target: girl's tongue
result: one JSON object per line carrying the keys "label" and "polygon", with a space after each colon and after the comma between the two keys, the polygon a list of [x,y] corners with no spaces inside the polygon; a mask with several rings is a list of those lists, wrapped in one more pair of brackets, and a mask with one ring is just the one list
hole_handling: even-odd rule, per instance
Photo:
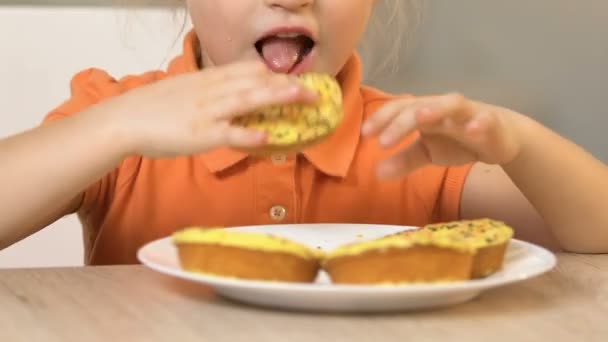
{"label": "girl's tongue", "polygon": [[289,73],[302,59],[305,52],[305,40],[299,37],[293,38],[269,37],[262,42],[261,55],[267,65],[272,71],[282,73]]}

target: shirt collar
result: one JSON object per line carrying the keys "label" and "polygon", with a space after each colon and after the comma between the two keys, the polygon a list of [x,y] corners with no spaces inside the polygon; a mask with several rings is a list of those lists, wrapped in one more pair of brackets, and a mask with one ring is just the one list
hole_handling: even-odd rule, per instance
{"label": "shirt collar", "polygon": [[[343,120],[334,133],[322,142],[303,151],[304,157],[322,172],[328,175],[338,177],[345,177],[352,163],[360,137],[360,133],[363,117],[363,101],[360,90],[362,75],[362,67],[360,58],[355,51],[337,77],[343,92],[344,114]],[[199,66],[200,45],[193,29],[185,37],[182,54],[170,63],[167,74],[172,75],[197,71]],[[246,153],[227,148],[219,148],[202,154],[199,157],[209,170],[214,173],[223,171],[245,159],[250,155]]]}

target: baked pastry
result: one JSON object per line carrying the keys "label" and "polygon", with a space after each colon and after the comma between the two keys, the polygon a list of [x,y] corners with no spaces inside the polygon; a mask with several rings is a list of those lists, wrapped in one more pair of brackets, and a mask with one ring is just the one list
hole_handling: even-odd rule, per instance
{"label": "baked pastry", "polygon": [[192,227],[174,233],[172,239],[177,249],[181,267],[186,271],[205,274],[242,279],[293,282],[313,282],[317,275],[322,252],[284,238],[262,233],[237,231],[218,227],[214,228],[204,228]]}
{"label": "baked pastry", "polygon": [[476,250],[472,271],[471,278],[479,278],[486,277],[496,272],[502,267],[504,261],[504,257],[509,242],[513,236],[513,229],[503,222],[490,219],[479,219],[475,220],[466,220],[435,224],[425,226],[421,229],[431,231],[436,235],[449,234],[456,234],[462,237],[465,241],[473,246]]}
{"label": "baked pastry", "polygon": [[321,265],[327,271],[333,283],[356,284],[398,284],[461,281],[470,278],[475,250],[470,244],[464,242],[462,237],[457,234],[448,234],[436,235],[431,231],[419,230],[413,233],[392,235],[369,241],[359,242],[339,247],[327,254]]}
{"label": "baked pastry", "polygon": [[215,227],[208,228],[196,227],[184,229],[173,234],[173,240],[183,269],[192,272],[244,279],[295,282],[313,282],[321,266],[327,272],[334,284],[399,284],[461,281],[489,276],[501,268],[508,243],[513,235],[513,229],[502,222],[489,219],[478,219],[433,224],[368,241],[362,241],[341,246],[328,253],[279,237],[263,233],[245,232]]}
{"label": "baked pastry", "polygon": [[268,107],[251,114],[237,117],[233,120],[233,124],[265,132],[268,138],[264,146],[253,149],[243,149],[251,154],[264,155],[280,152],[296,152],[320,142],[334,132],[343,119],[343,104],[341,87],[335,79],[329,75],[317,73],[308,73],[297,76],[302,83],[318,93],[320,98],[314,105],[292,104]]}

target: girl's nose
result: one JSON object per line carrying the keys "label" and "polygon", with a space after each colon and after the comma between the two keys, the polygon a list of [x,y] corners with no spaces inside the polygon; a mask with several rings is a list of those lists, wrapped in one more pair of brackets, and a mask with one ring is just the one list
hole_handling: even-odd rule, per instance
{"label": "girl's nose", "polygon": [[[311,6],[314,2],[314,0],[265,0],[266,4],[271,7],[277,8],[281,8],[290,11],[295,11]],[[336,0],[339,1],[343,1],[345,0]],[[347,0],[346,1],[351,1]]]}

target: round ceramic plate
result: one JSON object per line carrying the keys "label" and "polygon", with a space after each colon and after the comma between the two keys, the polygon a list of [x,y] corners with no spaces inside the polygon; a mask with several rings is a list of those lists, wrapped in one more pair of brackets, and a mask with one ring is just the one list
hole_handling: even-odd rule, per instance
{"label": "round ceramic plate", "polygon": [[[190,273],[181,269],[175,248],[168,237],[147,244],[138,251],[138,259],[149,268],[164,274],[200,283],[212,287],[218,294],[241,302],[268,307],[293,310],[316,311],[368,312],[423,309],[458,304],[471,300],[487,289],[522,281],[549,271],[556,265],[556,257],[551,252],[532,244],[513,239],[508,247],[503,267],[500,271],[484,279],[450,283],[389,286],[349,285],[333,285],[326,273],[320,272],[316,282],[310,284],[243,280]],[[270,233],[304,243],[312,247],[328,251],[343,244],[375,238],[412,228],[400,226],[347,224],[300,224],[298,225],[280,225],[237,227],[229,229]]]}

